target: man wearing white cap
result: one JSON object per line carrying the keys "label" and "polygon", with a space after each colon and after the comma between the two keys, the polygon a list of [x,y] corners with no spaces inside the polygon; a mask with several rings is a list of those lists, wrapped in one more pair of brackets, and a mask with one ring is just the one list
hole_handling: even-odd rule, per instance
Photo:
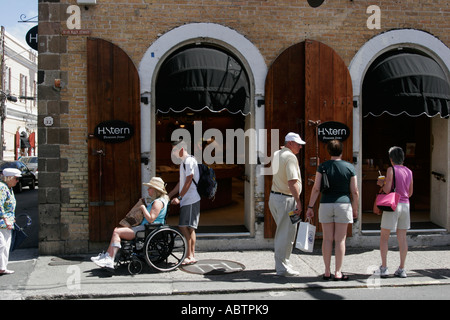
{"label": "man wearing white cap", "polygon": [[16,200],[12,189],[17,183],[20,176],[21,178],[21,171],[14,168],[5,168],[2,173],[2,179],[0,183],[0,275],[14,273],[14,271],[6,269],[8,264],[11,241],[12,229],[14,228],[15,214]]}
{"label": "man wearing white cap", "polygon": [[296,156],[305,143],[298,134],[291,132],[285,136],[285,147],[275,152],[273,159],[273,167],[277,169],[273,174],[272,186],[269,201],[269,208],[277,226],[274,242],[275,267],[277,275],[284,276],[295,276],[300,274],[293,269],[289,263],[289,259],[292,252],[296,229],[294,224],[291,221],[288,212],[293,211],[297,214],[301,214],[302,208],[300,197],[302,189],[302,183],[298,161]]}

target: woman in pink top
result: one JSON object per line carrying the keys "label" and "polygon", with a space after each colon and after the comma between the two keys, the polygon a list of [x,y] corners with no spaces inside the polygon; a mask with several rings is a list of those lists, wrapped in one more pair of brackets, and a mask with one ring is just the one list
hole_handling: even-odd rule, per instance
{"label": "woman in pink top", "polygon": [[395,185],[396,191],[400,196],[399,204],[394,212],[383,212],[381,224],[380,249],[382,264],[379,269],[375,273],[383,278],[389,276],[387,265],[388,242],[391,231],[396,231],[400,254],[400,266],[394,274],[396,276],[406,278],[405,266],[405,262],[408,250],[407,238],[406,235],[407,231],[410,227],[410,206],[409,199],[413,192],[413,176],[412,171],[403,165],[405,156],[403,150],[399,147],[393,147],[389,149],[389,156],[391,163],[394,168],[390,167],[387,169],[386,178],[383,182],[380,178],[377,183],[382,188],[385,193],[391,192],[393,185],[393,172],[395,172]]}

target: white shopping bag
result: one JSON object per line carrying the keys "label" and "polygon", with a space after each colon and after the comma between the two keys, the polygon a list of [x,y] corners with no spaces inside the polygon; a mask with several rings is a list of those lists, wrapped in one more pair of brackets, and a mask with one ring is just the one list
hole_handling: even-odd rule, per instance
{"label": "white shopping bag", "polygon": [[300,222],[295,247],[305,252],[312,252],[313,250],[315,237],[316,227],[308,222],[311,220],[309,218],[307,222]]}

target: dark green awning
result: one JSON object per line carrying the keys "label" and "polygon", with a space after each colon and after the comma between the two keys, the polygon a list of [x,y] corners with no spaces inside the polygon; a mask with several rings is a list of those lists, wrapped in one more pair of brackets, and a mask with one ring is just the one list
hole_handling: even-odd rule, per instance
{"label": "dark green awning", "polygon": [[379,116],[385,113],[395,116],[406,114],[410,116],[419,116],[424,114],[431,117],[439,114],[442,118],[448,118],[450,105],[450,86],[445,74],[439,65],[432,59],[426,56],[414,53],[400,53],[387,56],[375,61],[368,71],[364,80],[362,101],[363,105],[363,116]]}

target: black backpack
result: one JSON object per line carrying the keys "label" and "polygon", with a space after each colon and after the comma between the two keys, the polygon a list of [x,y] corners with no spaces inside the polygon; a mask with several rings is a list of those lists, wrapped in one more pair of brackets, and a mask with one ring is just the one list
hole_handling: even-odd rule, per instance
{"label": "black backpack", "polygon": [[[217,182],[214,170],[210,167],[202,163],[198,164],[199,174],[199,180],[197,183],[193,178],[193,181],[197,188],[197,191],[202,198],[207,198],[211,200],[215,200],[215,195],[217,191]],[[183,166],[185,170],[185,165],[183,162]]]}

